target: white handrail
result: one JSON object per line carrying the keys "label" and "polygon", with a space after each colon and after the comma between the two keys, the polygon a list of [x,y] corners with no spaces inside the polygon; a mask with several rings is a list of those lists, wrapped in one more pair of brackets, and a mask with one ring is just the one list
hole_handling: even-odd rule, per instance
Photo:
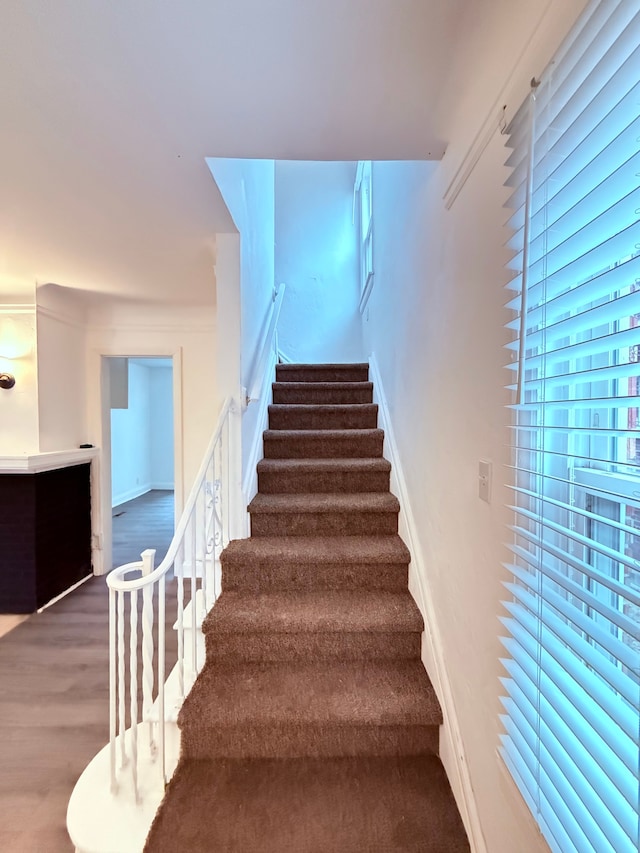
{"label": "white handrail", "polygon": [[136,580],[125,581],[120,578],[134,567],[142,568],[141,563],[131,563],[113,569],[107,576],[107,583],[110,588],[128,590],[139,589],[154,581],[166,573],[173,564],[179,547],[182,543],[189,521],[197,500],[200,487],[216,446],[219,441],[225,426],[227,416],[234,402],[229,397],[224,403],[218,420],[218,424],[210,441],[182,515],[166,555],[158,567],[149,575]]}
{"label": "white handrail", "polygon": [[286,288],[286,284],[282,283],[279,286],[274,298],[270,321],[263,342],[259,358],[251,381],[248,385],[247,404],[260,398],[260,394],[264,383],[264,376],[266,368],[273,345],[274,338],[276,334],[279,317]]}
{"label": "white handrail", "polygon": [[[214,603],[220,592],[219,554],[231,538],[230,522],[235,513],[228,503],[234,499],[228,483],[234,439],[231,416],[236,409],[232,400],[226,399],[168,551],[158,567],[154,569],[155,550],[144,551],[140,560],[117,567],[106,577],[109,589],[110,693],[110,776],[112,793],[118,792],[125,767],[131,781],[136,803],[141,801],[138,770],[139,724],[148,725],[148,753],[157,764],[159,781],[166,784],[165,731],[165,677],[166,659],[165,636],[166,578],[171,568],[177,583],[175,600],[178,641],[177,682],[177,705],[181,703],[204,663],[199,636],[201,620]],[[142,689],[142,715],[139,714],[138,686]],[[158,642],[155,650],[153,633],[154,621],[157,626]],[[157,675],[153,670],[154,651],[157,655]],[[185,634],[192,631],[189,643],[185,643]],[[129,709],[129,727],[126,723],[127,705]],[[143,630],[138,630],[140,617]],[[139,659],[142,664],[139,678]]]}

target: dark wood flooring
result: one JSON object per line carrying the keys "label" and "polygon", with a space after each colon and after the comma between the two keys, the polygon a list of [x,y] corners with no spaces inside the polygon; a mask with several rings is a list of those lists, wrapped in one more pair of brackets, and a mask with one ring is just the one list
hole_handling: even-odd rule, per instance
{"label": "dark wood flooring", "polygon": [[114,568],[129,562],[139,560],[141,552],[148,548],[156,548],[155,566],[159,565],[168,550],[174,531],[174,491],[153,490],[140,497],[122,504],[113,509],[112,530],[113,564]]}
{"label": "dark wood flooring", "polygon": [[[108,740],[108,595],[105,577],[93,578],[40,614],[34,614],[0,639],[0,852],[5,853],[67,853],[74,850],[66,831],[66,810],[71,791],[86,765]],[[136,559],[145,547],[157,547],[159,564],[173,534],[173,494],[165,491],[127,502],[125,514],[114,519],[114,558],[116,565]],[[176,617],[168,596],[168,625]],[[168,639],[171,643],[176,632],[168,630]],[[140,534],[146,528],[153,536]]]}

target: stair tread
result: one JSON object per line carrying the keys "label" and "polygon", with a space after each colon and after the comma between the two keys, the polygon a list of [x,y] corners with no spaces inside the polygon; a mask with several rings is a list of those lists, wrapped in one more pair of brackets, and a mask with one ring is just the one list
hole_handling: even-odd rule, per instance
{"label": "stair tread", "polygon": [[336,564],[354,563],[370,565],[394,563],[408,564],[410,560],[409,550],[398,534],[377,536],[355,536],[345,537],[323,536],[293,537],[262,537],[232,540],[223,552],[221,559],[223,564],[242,563],[248,560],[254,563],[259,560],[272,561],[300,564]]}
{"label": "stair tread", "polygon": [[[271,403],[268,407],[269,410],[277,410],[298,411],[302,412],[307,411],[319,411],[323,412],[334,411],[367,411],[378,410],[378,404],[374,403],[275,403]],[[314,388],[318,383],[313,383]],[[358,385],[363,383],[354,383]],[[289,385],[293,383],[285,383]]]}
{"label": "stair tread", "polygon": [[307,663],[236,663],[229,667],[207,664],[196,681],[181,710],[178,721],[181,728],[187,725],[208,728],[239,726],[263,727],[282,724],[305,725],[366,726],[439,726],[442,722],[442,714],[438,700],[421,661],[395,660],[391,663],[384,661],[350,661]]}
{"label": "stair tread", "polygon": [[287,592],[266,593],[258,597],[254,594],[238,592],[223,592],[206,619],[202,630],[206,633],[226,634],[235,632],[278,633],[353,632],[379,632],[390,633],[421,632],[423,628],[422,616],[410,594],[407,590],[399,593],[372,591]]}
{"label": "stair tread", "polygon": [[369,428],[376,428],[378,423],[378,405],[371,403],[274,403],[268,406],[269,429],[278,431],[287,430],[319,430],[346,429],[350,430]]}
{"label": "stair tread", "polygon": [[373,383],[369,381],[329,381],[324,380],[320,381],[303,382],[297,381],[277,381],[272,384],[272,390],[279,390],[283,388],[289,390],[306,390],[329,389],[334,390],[338,389],[351,390],[373,390]]}
{"label": "stair tread", "polygon": [[268,412],[277,411],[298,412],[302,413],[309,412],[331,413],[336,412],[370,412],[378,410],[378,404],[370,403],[345,403],[341,404],[337,403],[273,403],[268,406]]}
{"label": "stair tread", "polygon": [[324,472],[329,471],[343,471],[347,472],[356,471],[360,472],[373,471],[389,472],[391,468],[390,462],[382,457],[328,458],[304,457],[300,458],[263,458],[257,465],[258,473],[290,471],[292,470]]}
{"label": "stair tread", "polygon": [[332,439],[340,439],[347,438],[351,440],[359,438],[384,438],[384,430],[377,428],[354,428],[352,429],[296,429],[278,430],[268,429],[263,432],[263,438],[271,441],[276,440],[287,442],[297,439],[304,439],[305,441],[314,440],[325,442]]}
{"label": "stair tread", "polygon": [[389,492],[333,493],[257,494],[250,503],[248,509],[250,513],[279,514],[305,514],[329,512],[399,512],[400,506],[397,498]]}
{"label": "stair tread", "polygon": [[350,404],[357,403],[368,404],[373,403],[373,384],[359,377],[352,381],[334,381],[321,381],[318,376],[314,381],[281,381],[273,383],[272,388],[273,398],[271,403],[276,404],[300,403],[305,404],[319,403]]}
{"label": "stair tread", "polygon": [[321,369],[330,370],[347,370],[356,368],[365,369],[369,369],[369,364],[366,362],[352,363],[348,362],[332,363],[297,363],[287,362],[277,366],[277,369],[311,370],[310,371]]}
{"label": "stair tread", "polygon": [[374,757],[218,760],[208,761],[181,760],[168,789],[172,796],[165,799],[152,827],[147,849],[163,853],[192,850],[240,850],[246,853],[313,853],[335,851],[347,853],[469,853],[469,845],[444,769],[435,755],[384,758]]}

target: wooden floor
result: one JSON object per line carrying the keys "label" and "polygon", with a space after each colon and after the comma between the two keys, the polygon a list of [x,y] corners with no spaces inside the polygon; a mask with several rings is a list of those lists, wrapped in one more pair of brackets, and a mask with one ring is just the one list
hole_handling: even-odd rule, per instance
{"label": "wooden floor", "polygon": [[149,548],[156,548],[155,566],[159,565],[168,550],[174,531],[174,495],[173,491],[154,490],[138,498],[119,505],[113,509],[112,528],[113,568],[138,559],[142,551]]}
{"label": "wooden floor", "polygon": [[[73,848],[66,831],[66,808],[73,787],[85,766],[108,740],[108,632],[107,589],[104,577],[91,579],[64,598],[41,613],[32,615],[0,639],[0,853],[69,853]],[[163,492],[123,504],[127,513],[114,519],[114,538],[118,537],[117,551],[114,543],[114,558],[117,564],[140,558],[135,554],[147,547],[167,548],[173,531],[173,493]],[[155,531],[151,542],[138,534],[139,524],[145,525],[150,519],[154,519]]]}

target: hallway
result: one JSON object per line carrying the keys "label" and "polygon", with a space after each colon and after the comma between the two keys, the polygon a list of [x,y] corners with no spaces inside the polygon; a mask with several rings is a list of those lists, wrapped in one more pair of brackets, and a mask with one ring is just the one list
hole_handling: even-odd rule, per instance
{"label": "hallway", "polygon": [[[94,577],[41,613],[33,614],[0,639],[0,849],[5,853],[70,853],[74,850],[65,829],[66,809],[73,786],[89,761],[108,741],[108,593],[105,577]],[[114,558],[116,565],[135,559],[145,547],[157,547],[158,563],[169,545],[173,531],[173,492],[150,493],[115,509],[127,511],[114,520]],[[175,653],[172,625],[174,613],[167,614],[168,669],[173,665]]]}

